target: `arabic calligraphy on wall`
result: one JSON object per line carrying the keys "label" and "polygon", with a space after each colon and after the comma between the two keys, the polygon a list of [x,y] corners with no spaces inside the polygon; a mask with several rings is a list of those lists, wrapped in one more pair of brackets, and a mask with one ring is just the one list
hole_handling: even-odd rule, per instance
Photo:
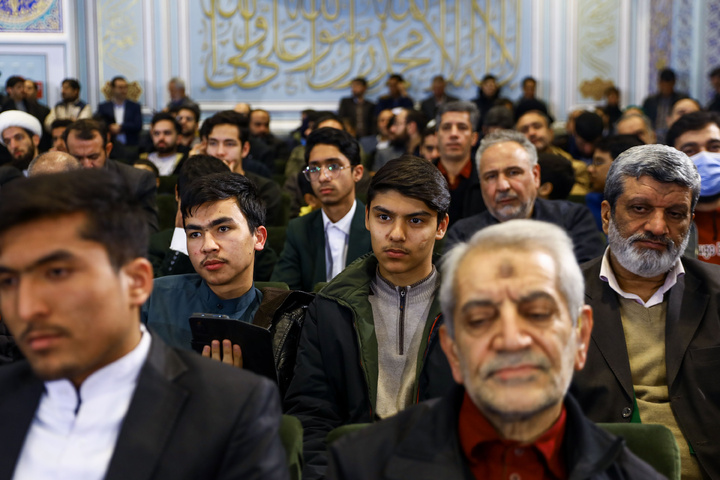
{"label": "arabic calligraphy on wall", "polygon": [[455,93],[466,89],[474,97],[476,84],[487,73],[493,73],[504,83],[517,75],[521,48],[521,1],[479,0],[202,0],[190,5],[190,30],[195,36],[191,43],[191,73],[194,97],[209,100],[226,99],[228,95],[245,93],[253,98],[268,100],[293,98],[314,99],[337,98],[339,90],[347,90],[353,77],[364,76],[368,81],[370,93],[383,91],[386,78],[391,73],[401,73],[409,83],[409,94],[417,98],[424,96],[433,76],[442,73]]}

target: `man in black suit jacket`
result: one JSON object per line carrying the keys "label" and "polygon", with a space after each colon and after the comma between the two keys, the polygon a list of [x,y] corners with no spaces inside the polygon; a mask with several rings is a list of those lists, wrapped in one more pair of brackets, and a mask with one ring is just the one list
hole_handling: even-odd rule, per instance
{"label": "man in black suit jacket", "polygon": [[157,232],[159,228],[158,212],[155,199],[157,186],[154,175],[148,171],[135,168],[108,158],[113,147],[112,143],[106,141],[107,137],[105,126],[100,122],[90,119],[81,119],[68,126],[63,135],[69,153],[77,158],[82,164],[84,168],[103,168],[111,171],[124,178],[136,199],[142,204],[144,217],[149,225],[151,233]]}
{"label": "man in black suit jacket", "polygon": [[436,75],[432,81],[432,90],[433,94],[421,102],[421,110],[428,120],[435,119],[439,107],[447,103],[460,100],[456,97],[447,95],[445,91],[446,85],[446,81],[442,75]]}
{"label": "man in black suit jacket", "polygon": [[720,385],[717,381],[717,370],[720,365],[720,268],[695,260],[681,257],[689,238],[694,209],[700,192],[700,177],[691,160],[684,154],[670,147],[658,145],[642,145],[627,150],[614,160],[608,173],[601,213],[604,231],[608,234],[609,246],[605,255],[584,265],[586,303],[591,305],[597,319],[592,334],[586,369],[575,374],[573,391],[586,414],[596,422],[636,422],[664,424],[673,431],[679,446],[683,478],[720,478],[720,448],[716,435],[720,427]]}
{"label": "man in black suit jacket", "polygon": [[375,104],[364,98],[367,87],[367,80],[363,77],[357,77],[351,81],[351,88],[352,96],[342,98],[339,105],[338,112],[338,116],[342,119],[349,119],[355,126],[355,137],[359,138],[373,134],[375,129],[374,114]]}
{"label": "man in black suit jacket", "polygon": [[[139,134],[142,129],[142,119],[141,106],[137,103],[127,99],[128,85],[125,78],[118,76],[111,79],[112,93],[112,100],[100,104],[95,117],[104,121],[112,135],[112,141],[121,143],[125,145],[134,146],[138,145],[139,141]],[[122,118],[118,118],[119,112],[122,112]]]}
{"label": "man in black suit jacket", "polygon": [[124,182],[104,171],[91,170],[39,176],[14,184],[0,195],[0,305],[4,320],[27,359],[0,370],[0,421],[3,426],[3,447],[0,451],[0,478],[44,478],[48,472],[85,479],[166,479],[225,478],[287,479],[288,472],[278,432],[281,417],[277,389],[266,379],[205,359],[193,353],[173,350],[140,325],[139,309],[152,290],[152,267],[145,257],[147,238],[138,203],[132,200]]}

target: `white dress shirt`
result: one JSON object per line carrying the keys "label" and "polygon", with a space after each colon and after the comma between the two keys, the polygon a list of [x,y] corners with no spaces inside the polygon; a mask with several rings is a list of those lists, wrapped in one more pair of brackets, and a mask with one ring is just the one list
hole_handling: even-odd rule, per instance
{"label": "white dress shirt", "polygon": [[121,427],[137,384],[137,378],[150,350],[151,338],[149,332],[141,325],[142,336],[138,345],[123,357],[93,373],[83,382],[78,391],[70,381],[65,379],[45,382],[45,388],[27,435],[13,476],[13,480],[101,480],[105,477]]}
{"label": "white dress shirt", "polygon": [[678,259],[666,276],[664,284],[645,302],[637,295],[623,291],[619,285],[612,269],[609,258],[610,252],[609,248],[607,248],[603,257],[599,278],[603,281],[607,282],[614,291],[624,298],[634,300],[646,308],[650,308],[663,302],[664,294],[672,288],[676,283],[678,277],[685,274],[682,262]]}
{"label": "white dress shirt", "polygon": [[[114,115],[115,119],[115,123],[122,126],[124,118],[125,102],[118,104],[113,102]],[[116,135],[115,139],[120,142],[124,144],[126,143],[126,137],[124,133],[121,132]]]}
{"label": "white dress shirt", "polygon": [[326,275],[327,281],[331,280],[345,268],[345,266],[351,223],[357,207],[357,201],[354,200],[352,207],[345,216],[335,223],[332,222],[323,210],[322,215],[325,233]]}
{"label": "white dress shirt", "polygon": [[172,238],[170,248],[172,250],[180,252],[188,256],[187,243],[187,235],[184,229],[179,227],[175,227]]}

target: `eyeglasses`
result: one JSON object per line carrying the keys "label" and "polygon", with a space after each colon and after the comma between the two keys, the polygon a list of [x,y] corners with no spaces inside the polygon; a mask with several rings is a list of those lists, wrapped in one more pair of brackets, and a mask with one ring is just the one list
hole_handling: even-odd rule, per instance
{"label": "eyeglasses", "polygon": [[323,167],[315,166],[309,166],[304,169],[303,173],[308,181],[318,180],[323,169],[325,169],[327,178],[332,179],[336,178],[338,176],[339,172],[347,168],[351,168],[351,166],[344,166],[336,163],[332,163],[327,165]]}

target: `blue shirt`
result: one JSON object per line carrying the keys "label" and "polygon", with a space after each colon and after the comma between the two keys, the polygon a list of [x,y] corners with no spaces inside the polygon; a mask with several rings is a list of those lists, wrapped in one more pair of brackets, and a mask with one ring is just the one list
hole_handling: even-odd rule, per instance
{"label": "blue shirt", "polygon": [[181,275],[172,275],[155,279],[152,294],[141,309],[141,321],[148,326],[152,333],[156,334],[172,347],[190,350],[192,337],[188,319],[194,313],[223,314],[238,320],[251,323],[260,305],[263,296],[261,292],[253,286],[249,291],[240,297],[227,300],[220,299],[197,273]]}

